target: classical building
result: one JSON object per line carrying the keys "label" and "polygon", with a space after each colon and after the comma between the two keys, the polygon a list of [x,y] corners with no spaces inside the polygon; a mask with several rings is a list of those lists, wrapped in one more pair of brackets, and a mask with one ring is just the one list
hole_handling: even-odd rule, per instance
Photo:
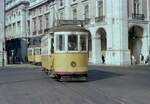
{"label": "classical building", "polygon": [[29,39],[30,45],[37,45],[42,43],[40,43],[41,41],[41,36],[45,34],[44,33],[50,28],[50,21],[49,19],[50,15],[50,11],[49,7],[51,0],[31,0],[30,3],[30,5],[28,9],[29,11],[30,17],[29,15],[30,26],[29,26],[31,31],[30,32]]}
{"label": "classical building", "polygon": [[[29,16],[27,20],[27,25],[26,26],[31,28],[23,28],[28,31],[29,43],[32,44],[40,44],[41,36],[45,34],[51,27],[55,26],[71,24],[78,25],[82,25],[90,31],[89,44],[89,62],[96,64],[102,64],[102,58],[101,60],[102,54],[105,58],[105,64],[114,65],[130,65],[133,60],[137,64],[141,64],[141,56],[144,56],[144,60],[150,53],[150,21],[149,23],[150,17],[150,0],[30,0],[30,4],[27,12],[28,12]],[[8,26],[8,31],[11,26],[13,31],[13,24]],[[8,8],[7,12],[13,9],[9,9]]]}
{"label": "classical building", "polygon": [[5,41],[4,40],[4,1],[2,1],[4,0],[0,1],[0,8],[1,6],[0,12],[1,16],[0,14],[0,34],[1,32],[0,37],[0,66],[4,66],[6,61],[5,53],[4,48],[5,43],[4,45]]}
{"label": "classical building", "polygon": [[146,59],[149,54],[150,56],[150,1],[148,0],[128,0],[128,47],[130,51],[130,55],[131,54],[135,57],[137,65],[138,64],[140,63],[140,54],[144,56],[144,59]]}
{"label": "classical building", "polygon": [[27,0],[10,0],[6,2],[5,15],[5,21],[6,37],[6,47],[7,57],[8,63],[17,63],[26,62],[27,46],[27,37],[28,33],[27,22],[26,23],[28,15],[27,9],[29,5],[29,1]]}
{"label": "classical building", "polygon": [[[150,6],[149,8],[150,3],[149,0],[55,0],[54,2],[50,4],[50,11],[51,23],[53,22],[57,24],[67,24],[71,22],[75,24],[81,22],[83,23],[86,28],[90,31],[91,35],[89,47],[90,51],[89,56],[89,61],[96,64],[100,64],[102,63],[101,56],[104,55],[105,57],[105,62],[106,64],[115,65],[127,65],[131,64],[131,61],[135,61],[136,65],[141,63],[141,57],[139,56],[144,56],[144,60],[149,55],[150,47],[150,39],[149,16]],[[135,60],[131,60],[131,56],[133,56]]]}

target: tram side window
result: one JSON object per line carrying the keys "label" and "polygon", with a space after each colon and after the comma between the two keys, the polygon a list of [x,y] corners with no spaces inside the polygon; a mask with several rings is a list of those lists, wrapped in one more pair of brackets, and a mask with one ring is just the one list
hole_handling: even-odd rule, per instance
{"label": "tram side window", "polygon": [[41,53],[41,49],[40,48],[35,50],[35,54],[40,55]]}
{"label": "tram side window", "polygon": [[71,51],[77,51],[78,49],[78,35],[69,35],[68,38],[68,50]]}
{"label": "tram side window", "polygon": [[57,35],[59,36],[56,36],[56,51],[64,51],[65,49],[65,36],[61,35]]}
{"label": "tram side window", "polygon": [[54,39],[51,39],[51,53],[54,53]]}
{"label": "tram side window", "polygon": [[87,39],[86,35],[81,35],[80,38],[80,47],[81,51],[86,51],[87,49],[87,45],[86,47],[87,43]]}

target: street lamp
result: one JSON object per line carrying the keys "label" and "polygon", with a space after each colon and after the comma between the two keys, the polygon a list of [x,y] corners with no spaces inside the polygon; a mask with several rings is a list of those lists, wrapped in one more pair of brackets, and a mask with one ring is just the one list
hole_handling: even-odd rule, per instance
{"label": "street lamp", "polygon": [[3,19],[3,35],[4,33],[3,40],[3,47],[2,45],[3,49],[3,54],[2,65],[4,68],[5,64],[5,60],[6,62],[5,57],[5,52],[6,48],[5,50],[6,46],[6,37],[5,24],[5,10],[6,6],[5,8],[6,0],[3,0],[3,11],[4,9],[3,13],[4,11],[3,16],[4,16]]}

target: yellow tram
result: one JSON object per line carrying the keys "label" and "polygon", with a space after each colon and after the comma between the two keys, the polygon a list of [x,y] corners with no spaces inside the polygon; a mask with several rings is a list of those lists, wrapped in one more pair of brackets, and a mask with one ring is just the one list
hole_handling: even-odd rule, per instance
{"label": "yellow tram", "polygon": [[31,45],[33,46],[29,46],[28,51],[28,62],[31,63],[40,65],[41,63],[41,46],[39,45]]}
{"label": "yellow tram", "polygon": [[41,46],[36,46],[34,49],[34,54],[35,52],[34,56],[35,54],[34,59],[35,59],[34,62],[36,64],[41,65]]}
{"label": "yellow tram", "polygon": [[79,26],[69,25],[64,25],[66,26],[62,26],[51,29],[50,30],[47,35],[43,36],[41,40],[41,50],[42,62],[42,66],[44,69],[46,71],[60,80],[67,79],[65,78],[74,79],[86,79],[88,71],[88,34],[89,32],[84,28]]}

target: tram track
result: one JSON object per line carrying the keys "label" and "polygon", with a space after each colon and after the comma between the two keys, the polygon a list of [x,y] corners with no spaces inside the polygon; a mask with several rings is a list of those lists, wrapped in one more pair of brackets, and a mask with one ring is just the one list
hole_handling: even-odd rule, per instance
{"label": "tram track", "polygon": [[[71,91],[75,93],[81,97],[82,99],[83,97],[85,101],[89,104],[96,104],[99,102],[93,101],[96,99],[91,96],[93,95],[89,96],[87,95],[81,90],[79,90],[71,86],[68,85],[71,83],[68,82],[61,82],[60,85],[62,85],[67,88]],[[111,96],[106,93],[101,89],[97,89],[99,90],[95,89],[98,94],[104,97],[106,97],[106,99],[108,99],[112,101],[112,103],[110,104],[127,104],[125,101],[119,98]],[[84,87],[88,86],[87,84],[86,86],[83,82],[82,84],[78,83],[78,84],[83,85],[84,84],[85,86]],[[74,82],[70,82],[72,83]]]}

